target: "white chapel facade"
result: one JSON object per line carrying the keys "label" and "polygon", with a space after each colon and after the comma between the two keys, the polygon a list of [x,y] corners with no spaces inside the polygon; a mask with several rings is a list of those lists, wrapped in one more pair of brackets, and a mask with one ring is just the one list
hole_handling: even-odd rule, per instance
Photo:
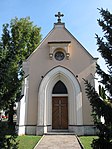
{"label": "white chapel facade", "polygon": [[40,135],[51,132],[56,131],[60,132],[66,130],[64,131],[72,132],[78,135],[91,134],[95,133],[94,125],[93,124],[93,120],[91,116],[91,107],[88,99],[85,93],[85,87],[84,82],[82,78],[87,79],[94,87],[94,77],[96,69],[96,63],[97,59],[91,56],[88,52],[77,40],[65,27],[65,24],[61,22],[60,16],[64,16],[59,12],[57,16],[58,18],[58,22],[54,24],[53,28],[46,37],[40,44],[37,48],[23,64],[23,68],[25,72],[25,77],[23,91],[23,97],[19,103],[18,112],[18,121],[17,119],[18,133],[20,135],[27,134]]}

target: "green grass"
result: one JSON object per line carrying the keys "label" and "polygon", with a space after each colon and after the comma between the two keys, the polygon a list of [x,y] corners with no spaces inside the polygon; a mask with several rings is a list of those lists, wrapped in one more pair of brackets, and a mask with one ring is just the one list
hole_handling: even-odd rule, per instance
{"label": "green grass", "polygon": [[85,149],[92,149],[91,145],[93,138],[96,139],[98,137],[96,136],[83,136],[79,137],[79,138]]}
{"label": "green grass", "polygon": [[41,136],[19,136],[18,135],[17,140],[19,140],[19,149],[33,149],[39,140],[40,140]]}

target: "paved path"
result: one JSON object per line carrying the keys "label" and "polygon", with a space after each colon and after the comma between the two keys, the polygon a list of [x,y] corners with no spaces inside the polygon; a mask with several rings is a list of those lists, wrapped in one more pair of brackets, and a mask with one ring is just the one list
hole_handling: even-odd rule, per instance
{"label": "paved path", "polygon": [[45,135],[39,143],[34,149],[81,149],[81,148],[78,142],[76,137],[74,136],[76,135]]}

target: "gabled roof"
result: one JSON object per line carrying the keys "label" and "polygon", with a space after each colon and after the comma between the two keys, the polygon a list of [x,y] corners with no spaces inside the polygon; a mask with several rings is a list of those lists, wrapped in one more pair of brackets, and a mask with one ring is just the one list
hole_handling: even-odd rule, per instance
{"label": "gabled roof", "polygon": [[[61,26],[62,26],[63,29],[76,41],[78,41],[76,42],[80,44],[78,45],[82,45],[81,46],[88,55],[89,56],[94,60],[97,60],[99,58],[94,58],[83,46],[70,32],[65,28],[65,24],[63,23],[54,23],[54,27],[53,28],[46,36],[41,42],[39,45],[27,59],[27,60],[30,59],[30,58],[41,46],[48,38],[51,34],[52,36],[52,34],[56,27]],[[71,43],[71,41],[49,41],[48,44],[53,43],[69,43],[67,42]]]}

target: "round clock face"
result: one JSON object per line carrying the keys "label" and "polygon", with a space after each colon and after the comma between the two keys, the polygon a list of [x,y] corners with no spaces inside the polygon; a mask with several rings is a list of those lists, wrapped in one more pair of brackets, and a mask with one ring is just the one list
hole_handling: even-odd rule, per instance
{"label": "round clock face", "polygon": [[64,58],[65,57],[63,52],[59,51],[55,53],[55,59],[59,61],[63,60]]}

